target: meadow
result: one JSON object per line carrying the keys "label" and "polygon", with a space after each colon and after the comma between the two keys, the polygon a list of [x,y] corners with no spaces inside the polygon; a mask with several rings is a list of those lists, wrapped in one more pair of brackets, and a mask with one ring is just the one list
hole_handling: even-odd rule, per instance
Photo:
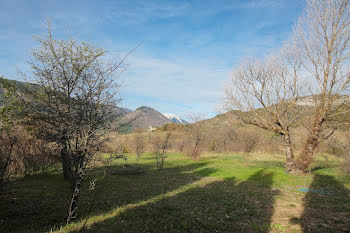
{"label": "meadow", "polygon": [[[343,173],[340,168],[341,161],[337,158],[325,154],[318,157],[311,175],[293,175],[284,172],[284,155],[248,154],[227,154],[211,153],[203,155],[197,163],[182,154],[168,153],[163,171],[157,171],[155,156],[151,153],[143,153],[138,163],[135,155],[129,153],[127,161],[116,159],[110,164],[109,175],[105,176],[104,167],[96,166],[86,171],[86,179],[80,199],[77,219],[65,226],[66,211],[69,205],[71,194],[69,182],[63,181],[61,173],[55,172],[45,175],[36,175],[19,178],[6,187],[0,198],[0,232],[163,232],[331,232],[350,232],[350,176]],[[90,180],[95,180],[96,184],[93,190],[89,189]],[[122,174],[125,169],[143,172]]]}

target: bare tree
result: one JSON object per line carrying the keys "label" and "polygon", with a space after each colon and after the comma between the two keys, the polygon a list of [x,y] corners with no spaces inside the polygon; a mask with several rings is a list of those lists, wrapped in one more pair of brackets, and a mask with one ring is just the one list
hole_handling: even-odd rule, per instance
{"label": "bare tree", "polygon": [[[242,111],[233,111],[232,113],[245,122],[262,128],[274,130],[285,138],[287,161],[287,169],[292,170],[296,168],[301,172],[306,172],[314,160],[314,153],[321,140],[332,134],[333,129],[329,130],[326,123],[332,119],[349,111],[347,104],[349,103],[350,68],[349,64],[350,58],[350,11],[349,0],[308,0],[306,9],[303,16],[299,20],[294,30],[290,48],[285,49],[290,52],[283,52],[280,59],[272,61],[249,61],[245,64],[241,64],[235,71],[233,82],[234,88],[226,90],[227,102]],[[311,119],[311,123],[308,127],[309,133],[299,157],[294,164],[290,138],[289,127],[294,124],[294,120],[290,121],[290,117],[297,108],[297,102],[300,95],[300,85],[309,84],[308,95],[314,109]],[[303,84],[299,81],[303,80]]]}
{"label": "bare tree", "polygon": [[144,149],[145,145],[144,135],[141,134],[143,133],[135,133],[133,137],[133,142],[132,140],[133,145],[133,149],[136,154],[136,156],[137,162],[138,162]]}
{"label": "bare tree", "polygon": [[199,122],[204,119],[204,115],[197,113],[193,113],[188,116],[189,120],[190,120],[191,124],[186,125],[187,130],[190,137],[190,141],[188,144],[189,149],[188,147],[187,155],[193,159],[194,161],[198,161],[202,151],[201,144],[203,142],[204,138],[204,132],[203,125]]}
{"label": "bare tree", "polygon": [[299,116],[295,113],[298,109],[296,104],[301,93],[301,89],[298,78],[298,73],[300,68],[300,64],[289,51],[296,51],[291,49],[287,44],[278,56],[271,56],[263,60],[255,59],[250,59],[240,64],[234,69],[231,81],[225,88],[225,106],[226,110],[230,110],[230,113],[247,124],[254,125],[263,129],[274,131],[283,137],[286,154],[286,168],[290,173],[296,169],[290,131],[290,127],[296,123]]}
{"label": "bare tree", "polygon": [[321,139],[330,134],[326,127],[326,123],[332,118],[347,111],[344,107],[349,101],[348,97],[350,81],[350,11],[349,0],[308,0],[304,15],[300,18],[294,31],[293,40],[300,53],[299,59],[302,65],[302,72],[304,77],[309,81],[310,87],[310,92],[315,109],[311,119],[311,124],[308,128],[309,134],[300,155],[297,160],[298,167],[302,172],[306,172],[310,165],[314,160],[314,153]]}
{"label": "bare tree", "polygon": [[64,177],[73,181],[73,195],[69,211],[68,222],[75,217],[80,190],[84,177],[84,171],[92,156],[96,154],[102,144],[103,136],[110,129],[112,125],[119,116],[117,105],[120,101],[119,93],[120,81],[120,76],[124,69],[125,56],[121,59],[113,57],[108,61],[107,52],[90,42],[80,42],[73,39],[63,40],[57,40],[53,38],[49,22],[46,37],[35,37],[41,46],[32,51],[31,59],[29,63],[32,69],[32,76],[34,81],[38,86],[34,88],[27,88],[27,105],[31,110],[28,116],[28,124],[33,126],[45,139],[55,142],[61,149],[61,155]]}
{"label": "bare tree", "polygon": [[162,171],[164,166],[165,160],[167,156],[166,154],[169,146],[169,142],[171,134],[172,133],[168,132],[163,136],[156,136],[152,138],[153,149],[156,157],[156,163],[158,171]]}

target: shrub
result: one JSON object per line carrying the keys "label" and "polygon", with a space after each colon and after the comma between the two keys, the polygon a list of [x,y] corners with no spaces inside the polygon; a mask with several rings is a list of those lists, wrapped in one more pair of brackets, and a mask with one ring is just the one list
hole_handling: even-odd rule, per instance
{"label": "shrub", "polygon": [[348,152],[344,157],[343,169],[345,173],[350,174],[350,155]]}

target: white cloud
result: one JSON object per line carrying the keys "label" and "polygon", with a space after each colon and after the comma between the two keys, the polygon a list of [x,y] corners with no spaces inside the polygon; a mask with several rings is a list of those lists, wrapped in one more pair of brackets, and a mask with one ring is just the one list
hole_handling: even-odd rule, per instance
{"label": "white cloud", "polygon": [[106,5],[106,18],[110,21],[115,23],[116,22],[124,24],[139,24],[154,19],[165,19],[174,17],[181,14],[189,8],[190,4],[186,3],[176,3],[175,1],[167,2],[156,2],[144,1],[129,3],[131,2],[125,1],[126,2],[120,1],[122,2],[111,2]]}
{"label": "white cloud", "polygon": [[283,5],[283,1],[281,0],[252,0],[250,1],[246,1],[239,6],[242,8],[261,8],[270,7],[275,8],[282,7]]}
{"label": "white cloud", "polygon": [[[161,100],[162,102],[177,103],[191,106],[198,111],[205,109],[208,111],[214,111],[215,104],[218,104],[223,96],[222,89],[223,82],[229,78],[229,74],[230,68],[224,66],[219,64],[198,63],[178,62],[148,57],[138,57],[129,59],[130,66],[129,69],[125,74],[127,85],[124,90],[127,103],[128,96],[139,95]],[[182,110],[185,111],[185,106]]]}

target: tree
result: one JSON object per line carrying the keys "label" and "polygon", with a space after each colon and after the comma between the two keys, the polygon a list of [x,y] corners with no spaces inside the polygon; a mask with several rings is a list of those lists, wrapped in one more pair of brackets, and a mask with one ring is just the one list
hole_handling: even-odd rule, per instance
{"label": "tree", "polygon": [[136,156],[137,162],[138,162],[140,158],[145,146],[145,142],[144,138],[145,136],[140,132],[138,132],[134,134],[132,144],[133,142],[133,149],[136,154]]}
{"label": "tree", "polygon": [[84,171],[91,158],[99,150],[105,133],[110,130],[121,112],[117,105],[120,100],[119,94],[120,76],[124,69],[123,65],[126,57],[121,59],[115,58],[107,59],[108,52],[89,42],[80,42],[74,39],[60,40],[53,39],[52,31],[49,23],[46,37],[34,37],[41,44],[37,49],[33,49],[29,63],[32,70],[32,77],[36,85],[34,89],[32,86],[26,88],[26,104],[30,110],[27,123],[42,137],[57,144],[60,149],[64,178],[72,180],[73,187],[73,195],[69,211],[68,222],[75,217],[80,190],[84,177]]}
{"label": "tree", "polygon": [[327,123],[333,118],[348,111],[346,105],[350,102],[348,97],[350,81],[349,65],[350,57],[350,11],[349,0],[308,0],[306,9],[303,16],[299,20],[293,35],[293,40],[300,53],[299,59],[302,66],[302,74],[308,80],[310,87],[309,91],[312,96],[314,111],[311,118],[311,125],[308,127],[309,133],[302,150],[297,160],[298,167],[302,172],[306,172],[310,165],[314,160],[314,153],[320,141],[325,135],[329,135],[329,130],[327,130]]}
{"label": "tree", "polygon": [[[350,11],[349,0],[308,0],[303,16],[299,19],[288,47],[282,51],[282,57],[269,62],[265,61],[249,61],[245,64],[241,64],[235,71],[232,87],[226,90],[226,98],[229,105],[233,104],[236,108],[243,111],[231,112],[244,122],[275,131],[284,137],[285,143],[288,170],[296,170],[303,173],[307,171],[314,160],[314,153],[321,140],[331,135],[334,129],[329,129],[328,122],[348,112],[350,77],[349,67],[350,55]],[[290,116],[298,116],[298,100],[301,93],[300,86],[310,86],[304,94],[308,94],[313,106],[313,110],[310,117],[311,123],[307,128],[309,133],[302,150],[294,164],[289,128],[294,124],[294,120],[290,121]]]}
{"label": "tree", "polygon": [[171,134],[172,133],[168,132],[164,135],[159,135],[155,136],[152,138],[153,150],[156,157],[156,163],[158,171],[162,171],[164,166],[165,160],[167,158],[167,154],[166,154],[169,147],[169,142]]}
{"label": "tree", "polygon": [[191,114],[187,117],[189,118],[191,123],[186,126],[189,136],[189,140],[190,142],[188,143],[189,149],[188,147],[187,155],[193,159],[194,161],[198,161],[201,154],[201,145],[204,139],[203,126],[199,123],[204,119],[203,115],[196,113],[193,114]]}
{"label": "tree", "polygon": [[274,131],[284,138],[284,142],[286,157],[286,168],[290,173],[296,169],[290,131],[290,127],[296,123],[299,117],[297,113],[298,109],[296,104],[301,93],[301,88],[298,73],[300,68],[300,64],[294,57],[289,46],[286,45],[278,56],[271,56],[265,59],[249,59],[235,67],[232,78],[225,88],[225,108],[233,115],[247,124],[254,125],[263,129]]}
{"label": "tree", "polygon": [[13,149],[17,141],[15,136],[14,138],[10,133],[13,128],[15,124],[15,113],[18,103],[16,98],[15,93],[17,89],[14,83],[0,76],[0,95],[1,99],[0,100],[0,139],[1,143],[0,148],[0,190],[1,190],[6,179],[9,175],[9,168],[13,158]]}

